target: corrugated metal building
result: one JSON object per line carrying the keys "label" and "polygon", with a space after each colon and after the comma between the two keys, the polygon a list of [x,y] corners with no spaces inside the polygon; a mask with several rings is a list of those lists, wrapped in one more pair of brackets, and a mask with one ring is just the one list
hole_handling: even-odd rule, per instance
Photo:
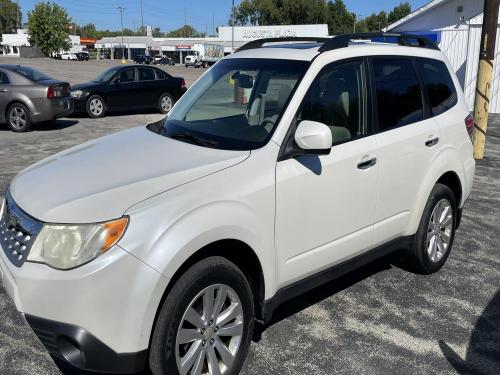
{"label": "corrugated metal building", "polygon": [[[464,90],[470,109],[473,110],[477,75],[480,43],[483,20],[483,0],[434,0],[415,11],[403,19],[389,26],[386,31],[416,33],[426,35],[437,41],[441,49],[448,57],[455,70]],[[500,113],[500,60],[500,40],[498,38],[496,48],[496,58],[493,94],[490,109],[491,113]],[[500,35],[500,26],[497,34]]]}

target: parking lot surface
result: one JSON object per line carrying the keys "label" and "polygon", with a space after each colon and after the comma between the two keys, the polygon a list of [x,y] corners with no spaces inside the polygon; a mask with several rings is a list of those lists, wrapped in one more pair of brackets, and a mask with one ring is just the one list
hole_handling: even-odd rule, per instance
{"label": "parking lot surface", "polygon": [[[265,327],[258,326],[242,375],[333,374],[500,374],[500,261],[498,244],[500,226],[500,118],[493,118],[488,135],[486,159],[478,163],[474,189],[465,209],[461,227],[457,233],[451,256],[442,271],[432,276],[417,275],[406,270],[398,255],[387,257],[282,305],[276,312],[272,323]],[[16,134],[9,131],[7,126],[0,124],[0,192],[4,192],[10,179],[22,169],[39,160],[69,147],[100,136],[161,119],[162,115],[153,112],[144,114],[117,115],[95,120],[80,118],[61,119],[49,126],[38,126],[30,133]],[[0,374],[57,374],[61,372],[36,338],[0,287]],[[46,60],[23,60],[22,63],[43,70],[57,78],[67,79],[74,84],[93,77],[112,62],[74,62]],[[202,70],[174,67],[176,72],[191,83]],[[64,366],[62,371],[68,374],[79,372]]]}

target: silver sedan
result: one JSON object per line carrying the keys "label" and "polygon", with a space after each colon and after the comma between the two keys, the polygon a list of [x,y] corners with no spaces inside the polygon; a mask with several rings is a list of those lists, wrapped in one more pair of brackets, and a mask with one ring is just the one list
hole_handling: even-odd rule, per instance
{"label": "silver sedan", "polygon": [[0,123],[7,123],[13,132],[24,132],[29,131],[34,123],[49,121],[70,115],[73,111],[73,101],[70,95],[70,87],[69,83],[52,79],[43,73],[29,67],[18,65],[0,65]]}

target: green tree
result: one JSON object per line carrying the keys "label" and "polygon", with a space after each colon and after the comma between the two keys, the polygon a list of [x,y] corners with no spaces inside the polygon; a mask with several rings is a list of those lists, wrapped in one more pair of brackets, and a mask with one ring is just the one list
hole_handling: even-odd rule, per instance
{"label": "green tree", "polygon": [[411,13],[411,7],[410,3],[406,2],[405,3],[401,3],[397,6],[389,13],[388,18],[388,24],[391,24],[398,21]]}
{"label": "green tree", "polygon": [[39,47],[46,55],[50,55],[61,50],[68,50],[71,45],[68,31],[71,20],[65,9],[54,3],[44,2],[37,3],[32,11],[28,12],[28,19],[29,41],[31,45]]}
{"label": "green tree", "polygon": [[[17,4],[10,0],[0,0],[0,41],[1,39],[1,34],[6,33],[13,33],[15,30],[18,23],[21,24],[21,13],[19,8],[18,10]],[[19,14],[19,20],[16,18]]]}
{"label": "green tree", "polygon": [[166,37],[203,37],[204,34],[199,32],[193,27],[189,25],[185,25],[180,28],[171,31],[166,34]]}
{"label": "green tree", "polygon": [[354,27],[355,15],[348,10],[345,4],[342,0],[334,0],[336,1],[331,1],[327,4],[328,14],[328,21],[329,31],[330,35],[333,35],[352,32]]}

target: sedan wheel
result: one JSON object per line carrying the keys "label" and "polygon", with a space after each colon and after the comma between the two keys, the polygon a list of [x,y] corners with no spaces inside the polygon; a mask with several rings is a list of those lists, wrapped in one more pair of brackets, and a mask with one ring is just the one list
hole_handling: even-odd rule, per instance
{"label": "sedan wheel", "polygon": [[176,362],[180,374],[225,374],[228,368],[232,368],[233,362],[242,340],[244,321],[243,309],[240,299],[231,287],[221,284],[216,284],[206,288],[193,299],[184,313],[176,338]]}
{"label": "sedan wheel", "polygon": [[8,122],[11,129],[15,132],[25,132],[31,130],[31,121],[29,111],[26,106],[20,103],[16,103],[9,108],[8,115]]}
{"label": "sedan wheel", "polygon": [[159,108],[161,112],[165,114],[169,113],[173,106],[174,102],[173,98],[170,94],[166,93],[160,97],[159,104]]}
{"label": "sedan wheel", "polygon": [[88,99],[87,104],[87,112],[90,117],[94,118],[98,118],[103,117],[106,111],[106,106],[103,100],[100,96],[96,95],[93,95]]}

